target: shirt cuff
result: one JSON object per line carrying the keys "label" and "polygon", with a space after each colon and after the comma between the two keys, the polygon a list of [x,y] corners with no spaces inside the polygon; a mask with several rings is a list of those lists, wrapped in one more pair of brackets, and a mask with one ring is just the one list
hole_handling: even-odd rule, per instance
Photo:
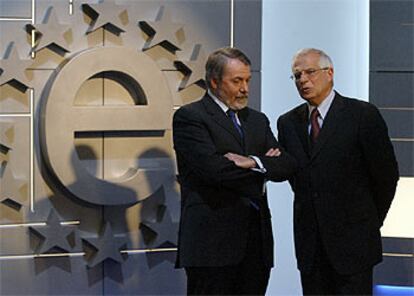
{"label": "shirt cuff", "polygon": [[249,155],[249,157],[253,159],[256,162],[257,166],[258,167],[252,168],[250,169],[257,172],[263,173],[263,174],[267,172],[267,171],[263,165],[261,161],[257,156]]}

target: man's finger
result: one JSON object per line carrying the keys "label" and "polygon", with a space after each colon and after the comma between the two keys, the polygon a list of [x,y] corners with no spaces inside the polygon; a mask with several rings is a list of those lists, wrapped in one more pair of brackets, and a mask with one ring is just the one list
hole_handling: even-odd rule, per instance
{"label": "man's finger", "polygon": [[274,150],[275,149],[271,148],[266,152],[265,156],[272,156],[272,154]]}
{"label": "man's finger", "polygon": [[278,148],[273,148],[269,149],[265,156],[271,157],[275,157],[280,156],[281,152]]}

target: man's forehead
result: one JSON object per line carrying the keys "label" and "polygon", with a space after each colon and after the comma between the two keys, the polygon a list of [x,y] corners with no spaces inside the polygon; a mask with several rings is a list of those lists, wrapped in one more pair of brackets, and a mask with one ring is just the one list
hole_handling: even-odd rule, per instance
{"label": "man's forehead", "polygon": [[293,64],[292,68],[296,70],[299,70],[304,68],[305,67],[306,68],[314,66],[318,66],[319,60],[319,56],[315,54],[309,53],[296,57],[296,58]]}
{"label": "man's forehead", "polygon": [[239,75],[243,74],[243,75],[247,74],[250,75],[250,66],[243,63],[243,62],[236,59],[230,59],[225,65],[223,70],[224,74],[228,74],[235,75],[239,74]]}

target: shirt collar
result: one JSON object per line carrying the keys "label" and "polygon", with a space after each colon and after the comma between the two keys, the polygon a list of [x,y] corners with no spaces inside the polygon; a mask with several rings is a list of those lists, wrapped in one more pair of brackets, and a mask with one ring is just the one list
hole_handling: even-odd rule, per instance
{"label": "shirt collar", "polygon": [[215,96],[209,88],[207,91],[208,94],[218,106],[222,109],[224,113],[228,113],[227,112],[229,109],[230,108],[226,105]]}
{"label": "shirt collar", "polygon": [[[332,88],[328,96],[317,106],[321,119],[324,120],[328,112],[333,100],[335,96],[335,93],[333,89]],[[308,103],[309,115],[309,117],[311,113],[314,108],[316,108],[316,106],[313,106]]]}

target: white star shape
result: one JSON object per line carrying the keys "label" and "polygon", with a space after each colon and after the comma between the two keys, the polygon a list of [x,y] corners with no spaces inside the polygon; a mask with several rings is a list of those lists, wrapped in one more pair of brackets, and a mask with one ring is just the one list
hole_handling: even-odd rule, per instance
{"label": "white star shape", "polygon": [[9,83],[13,80],[15,80],[21,84],[22,84],[27,88],[29,84],[28,80],[25,74],[25,70],[33,63],[30,59],[20,59],[18,52],[15,46],[12,44],[12,48],[9,55],[7,59],[0,59],[0,85],[4,84]]}
{"label": "white star shape", "polygon": [[2,167],[5,169],[1,177],[0,175],[0,201],[6,205],[8,200],[17,205],[18,210],[23,205],[24,199],[27,197],[22,195],[21,191],[22,187],[27,185],[27,180],[20,178],[16,178],[9,163],[3,164],[2,162]]}
{"label": "white star shape", "polygon": [[147,41],[144,47],[144,51],[157,45],[159,45],[172,52],[182,49],[178,46],[179,42],[177,38],[176,33],[183,28],[183,24],[172,23],[170,13],[162,6],[160,9],[161,18],[159,20],[154,22],[150,21],[140,21],[139,25],[144,32],[150,37]]}
{"label": "white star shape", "polygon": [[27,28],[30,30],[35,29],[37,34],[36,43],[34,50],[36,52],[44,48],[49,48],[54,45],[61,49],[62,51],[66,52],[70,52],[68,42],[65,40],[64,35],[71,27],[70,25],[66,25],[59,23],[58,19],[53,8],[50,8],[48,20],[43,24],[27,25]]}
{"label": "white star shape", "polygon": [[109,25],[113,26],[120,32],[125,32],[124,27],[119,16],[127,10],[124,6],[118,6],[112,2],[106,1],[96,4],[83,4],[82,8],[85,13],[93,19],[92,23],[90,24],[90,28],[88,29],[87,34],[92,32],[102,27],[105,28]]}
{"label": "white star shape", "polygon": [[201,49],[201,45],[195,45],[192,57],[190,60],[178,60],[174,62],[175,67],[185,75],[185,76],[178,90],[182,90],[190,86],[195,83],[205,82],[205,65],[207,58],[205,52]]}
{"label": "white star shape", "polygon": [[[12,147],[14,140],[14,126],[12,122],[6,122],[0,121],[0,145],[1,145],[6,148],[4,149],[10,150],[13,148]],[[1,153],[1,149],[0,151]]]}
{"label": "white star shape", "polygon": [[14,128],[13,123],[0,121],[0,177],[3,177],[4,172],[7,164],[9,160],[9,151],[12,150],[12,145],[14,141]]}

